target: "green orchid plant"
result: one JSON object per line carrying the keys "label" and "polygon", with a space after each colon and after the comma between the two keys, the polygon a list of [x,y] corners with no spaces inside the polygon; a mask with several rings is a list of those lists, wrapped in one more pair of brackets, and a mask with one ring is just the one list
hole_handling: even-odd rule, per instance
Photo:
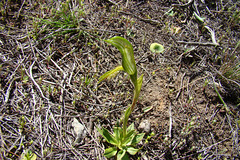
{"label": "green orchid plant", "polygon": [[117,67],[114,69],[103,74],[99,79],[99,83],[105,79],[109,79],[116,75],[119,71],[123,71],[127,72],[134,86],[133,98],[132,103],[126,110],[121,120],[122,124],[121,127],[119,123],[113,128],[113,133],[104,128],[100,129],[98,128],[99,133],[103,136],[106,141],[111,144],[111,147],[105,149],[104,156],[108,158],[114,157],[118,160],[125,160],[129,159],[129,155],[135,155],[140,149],[135,148],[138,143],[143,139],[145,133],[137,133],[134,127],[133,123],[127,127],[129,117],[133,110],[137,102],[142,85],[143,75],[141,75],[138,79],[136,65],[134,57],[133,48],[130,42],[122,37],[116,36],[110,39],[104,41],[111,44],[117,48],[120,52],[122,56],[122,65]]}

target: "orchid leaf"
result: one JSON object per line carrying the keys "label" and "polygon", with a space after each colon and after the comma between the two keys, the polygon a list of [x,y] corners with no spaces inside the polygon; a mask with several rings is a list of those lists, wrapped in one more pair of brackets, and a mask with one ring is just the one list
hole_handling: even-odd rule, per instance
{"label": "orchid leaf", "polygon": [[134,149],[136,148],[129,146],[131,147],[127,147],[127,152],[132,155],[134,155],[141,149]]}
{"label": "orchid leaf", "polygon": [[105,148],[104,156],[108,158],[110,158],[116,155],[117,153],[117,148],[115,147],[110,147],[106,149]]}
{"label": "orchid leaf", "polygon": [[128,119],[131,113],[131,106],[127,108],[124,114],[124,118],[127,119]]}
{"label": "orchid leaf", "polygon": [[108,143],[115,145],[119,144],[118,143],[116,139],[108,130],[104,128],[100,129],[98,127],[98,132],[103,136]]}
{"label": "orchid leaf", "polygon": [[[137,90],[138,88],[138,92],[141,92],[140,91],[142,86],[143,78],[143,73],[137,80],[138,86]],[[139,94],[140,93],[138,93],[138,94]]]}
{"label": "orchid leaf", "polygon": [[120,71],[124,70],[122,66],[120,66],[116,67],[116,68],[105,73],[100,77],[98,83],[102,82],[104,79],[110,79],[116,76],[116,74]]}
{"label": "orchid leaf", "polygon": [[124,114],[123,121],[123,137],[127,136],[126,135],[127,129],[127,125],[128,119],[131,113],[131,106],[127,108]]}
{"label": "orchid leaf", "polygon": [[128,132],[126,136],[125,136],[123,141],[123,145],[128,146],[126,145],[131,145],[132,141],[134,138],[136,134],[135,130],[130,130],[132,131]]}
{"label": "orchid leaf", "polygon": [[132,130],[136,130],[134,128],[134,123],[133,123],[130,125],[129,126],[127,129],[128,132]]}
{"label": "orchid leaf", "polygon": [[136,73],[137,72],[136,65],[134,57],[133,48],[130,42],[124,38],[119,36],[116,36],[112,38],[105,41],[111,44],[117,48],[120,52],[122,56],[122,65],[125,71],[130,75],[132,75]]}
{"label": "orchid leaf", "polygon": [[113,131],[114,129],[114,134],[113,135],[116,139],[118,143],[118,147],[122,148],[121,147],[121,141],[123,136],[122,133],[122,128],[118,127],[114,127]]}
{"label": "orchid leaf", "polygon": [[146,133],[142,133],[138,134],[134,137],[132,141],[132,145],[135,145],[139,143],[143,138],[145,134]]}
{"label": "orchid leaf", "polygon": [[125,149],[121,150],[120,150],[117,155],[117,160],[129,160],[129,158]]}

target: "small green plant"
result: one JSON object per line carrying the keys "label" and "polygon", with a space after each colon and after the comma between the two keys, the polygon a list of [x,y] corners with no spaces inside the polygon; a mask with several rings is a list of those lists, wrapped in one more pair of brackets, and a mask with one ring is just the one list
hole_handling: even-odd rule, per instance
{"label": "small green plant", "polygon": [[[32,17],[33,19],[33,25],[35,30],[32,35],[35,39],[38,37],[39,33],[43,33],[47,35],[43,39],[62,37],[65,44],[66,40],[69,40],[72,35],[77,33],[79,34],[78,36],[85,34],[89,34],[88,33],[80,29],[81,27],[81,23],[84,22],[84,18],[86,14],[84,8],[84,4],[82,0],[77,1],[79,2],[74,3],[69,0],[67,0],[62,2],[56,1],[52,1],[49,5],[49,6],[45,4],[41,4],[41,2],[37,2],[40,3],[42,16],[38,17]],[[50,12],[45,13],[45,10],[47,10]]]}
{"label": "small green plant", "polygon": [[99,83],[107,78],[112,78],[117,73],[122,70],[128,73],[132,82],[134,86],[134,93],[132,103],[126,110],[121,120],[122,124],[121,127],[119,121],[113,129],[113,133],[104,128],[98,130],[101,135],[105,138],[105,140],[113,146],[106,149],[105,150],[104,156],[108,158],[114,157],[118,160],[124,159],[125,160],[129,159],[128,154],[135,155],[140,149],[135,148],[137,144],[141,141],[145,134],[143,133],[138,134],[134,127],[133,123],[127,128],[128,119],[134,108],[138,99],[142,84],[143,76],[142,74],[138,79],[137,74],[136,64],[135,62],[133,50],[131,43],[122,37],[117,36],[105,41],[109,43],[116,47],[120,52],[122,56],[122,65],[117,67],[114,69],[103,74],[99,79]]}
{"label": "small green plant", "polygon": [[26,123],[26,119],[23,115],[20,119],[19,117],[19,125],[20,123],[19,128],[22,133],[23,132],[26,124],[27,122]]}
{"label": "small green plant", "polygon": [[181,132],[181,135],[185,135],[186,136],[190,134],[194,128],[196,128],[199,124],[197,122],[197,117],[193,116],[191,119],[191,121],[185,126],[183,128]]}
{"label": "small green plant", "polygon": [[37,155],[30,150],[23,152],[21,156],[21,160],[36,160],[37,159]]}
{"label": "small green plant", "polygon": [[240,77],[240,59],[237,63],[237,60],[233,61],[234,60],[229,60],[229,62],[225,63],[227,64],[222,65],[220,70],[223,74],[223,76],[231,80],[235,81],[239,81]]}
{"label": "small green plant", "polygon": [[152,43],[150,46],[150,50],[154,53],[162,53],[164,50],[164,48],[161,44],[157,43]]}

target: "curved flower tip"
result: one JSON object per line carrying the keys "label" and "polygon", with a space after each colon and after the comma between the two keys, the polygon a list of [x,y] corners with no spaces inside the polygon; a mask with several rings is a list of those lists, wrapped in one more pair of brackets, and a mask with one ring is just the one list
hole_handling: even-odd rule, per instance
{"label": "curved flower tip", "polygon": [[131,44],[128,40],[124,38],[119,36],[116,36],[112,38],[105,41],[111,44],[117,48],[120,52],[122,55],[122,65],[125,71],[130,75],[134,75],[137,71],[134,57],[133,48]]}
{"label": "curved flower tip", "polygon": [[164,49],[163,45],[162,45],[158,43],[152,43],[150,46],[150,50],[154,53],[161,53],[165,50]]}

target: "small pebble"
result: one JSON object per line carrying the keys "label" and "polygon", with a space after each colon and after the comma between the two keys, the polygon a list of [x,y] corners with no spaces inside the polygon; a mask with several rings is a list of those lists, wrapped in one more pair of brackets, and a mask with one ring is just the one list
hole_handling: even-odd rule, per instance
{"label": "small pebble", "polygon": [[83,139],[86,135],[86,130],[84,126],[85,125],[82,125],[75,117],[72,123],[72,125],[74,132],[74,133],[76,137],[75,136],[76,139],[74,143],[79,143],[81,139]]}
{"label": "small pebble", "polygon": [[149,133],[151,128],[151,123],[147,120],[143,120],[140,124],[138,128],[139,130],[145,132],[145,133]]}

